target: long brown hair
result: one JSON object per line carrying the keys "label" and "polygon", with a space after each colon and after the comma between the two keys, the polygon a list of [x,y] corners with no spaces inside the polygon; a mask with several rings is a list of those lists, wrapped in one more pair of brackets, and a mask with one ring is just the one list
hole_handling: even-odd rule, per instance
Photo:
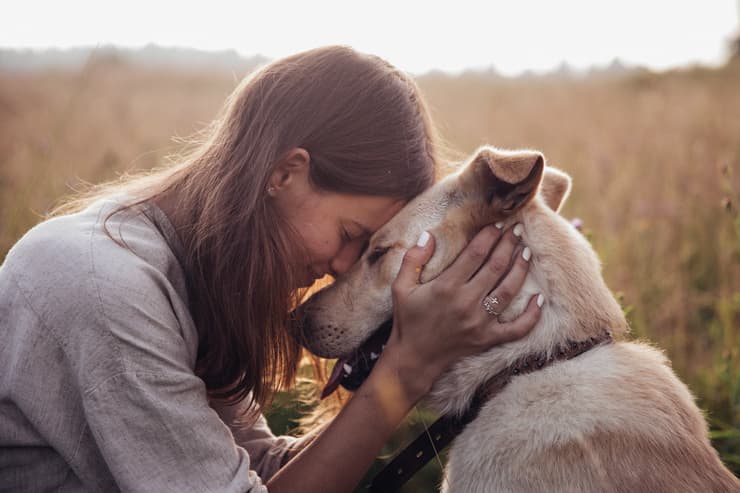
{"label": "long brown hair", "polygon": [[177,221],[173,221],[184,249],[184,265],[188,284],[190,308],[200,336],[196,374],[205,381],[210,397],[234,402],[250,395],[260,406],[270,401],[274,392],[293,383],[302,351],[290,328],[290,313],[303,294],[296,290],[297,264],[289,260],[303,257],[301,241],[265,194],[270,176],[281,158],[294,147],[306,148],[310,156],[310,180],[318,189],[330,192],[383,196],[408,200],[428,187],[435,178],[434,132],[415,81],[379,57],[358,53],[349,47],[331,46],[303,52],[271,63],[243,80],[229,97],[219,119],[211,126],[207,138],[173,166],[114,188],[127,190],[137,203],[156,200],[166,195],[177,197]]}

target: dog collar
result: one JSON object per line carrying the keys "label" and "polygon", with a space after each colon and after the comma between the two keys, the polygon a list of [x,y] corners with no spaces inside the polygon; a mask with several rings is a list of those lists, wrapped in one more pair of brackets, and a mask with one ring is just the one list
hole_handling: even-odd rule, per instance
{"label": "dog collar", "polygon": [[486,402],[494,397],[516,376],[531,373],[556,362],[572,359],[597,346],[613,342],[611,333],[607,330],[599,336],[580,341],[570,341],[556,347],[549,356],[544,353],[534,353],[521,358],[486,381],[478,388],[467,411],[461,416],[442,416],[394,458],[375,476],[367,487],[368,491],[375,493],[396,491],[438,453],[451,443],[454,438],[461,433],[466,426],[476,418],[481,408]]}

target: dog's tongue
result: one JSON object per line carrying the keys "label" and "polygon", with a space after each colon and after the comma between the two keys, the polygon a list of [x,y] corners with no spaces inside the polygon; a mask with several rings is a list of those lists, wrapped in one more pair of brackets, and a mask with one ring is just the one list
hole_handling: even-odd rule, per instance
{"label": "dog's tongue", "polygon": [[379,327],[373,335],[359,348],[351,355],[337,359],[327,383],[322,392],[321,399],[325,398],[337,389],[340,385],[351,392],[357,390],[364,381],[368,377],[380,355],[392,329],[392,319]]}
{"label": "dog's tongue", "polygon": [[346,370],[344,368],[349,358],[339,358],[336,362],[327,383],[322,391],[320,399],[323,399],[328,396],[336,390],[339,386]]}

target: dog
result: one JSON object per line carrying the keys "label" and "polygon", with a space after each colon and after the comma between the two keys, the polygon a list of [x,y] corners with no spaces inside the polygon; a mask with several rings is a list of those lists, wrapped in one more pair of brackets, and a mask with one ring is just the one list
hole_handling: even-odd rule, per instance
{"label": "dog", "polygon": [[613,342],[598,345],[569,360],[556,360],[537,371],[514,375],[502,390],[482,404],[477,415],[452,442],[441,488],[447,492],[740,492],[740,482],[722,463],[708,440],[707,425],[688,388],[676,377],[663,353],[646,343],[626,341],[628,326],[622,310],[602,278],[600,261],[587,240],[557,212],[570,191],[571,181],[567,174],[546,164],[542,154],[535,151],[504,151],[485,145],[458,170],[416,198],[372,236],[361,260],[347,273],[306,301],[301,308],[305,346],[320,357],[335,358],[355,354],[365,341],[392,316],[391,285],[399,270],[405,252],[425,229],[436,238],[435,252],[421,273],[421,283],[433,279],[456,258],[477,231],[486,225],[502,220],[507,227],[520,222],[524,226],[523,241],[531,250],[530,267],[522,289],[498,318],[504,322],[518,317],[534,294],[543,293],[546,301],[539,322],[527,336],[458,362],[435,383],[425,403],[443,415],[462,415],[470,406],[479,388],[495,375],[531,354],[549,357],[566,345],[610,334]]}

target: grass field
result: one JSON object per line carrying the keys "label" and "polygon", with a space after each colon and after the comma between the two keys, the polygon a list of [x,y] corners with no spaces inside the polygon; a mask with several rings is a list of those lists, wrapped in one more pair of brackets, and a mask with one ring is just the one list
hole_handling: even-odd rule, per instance
{"label": "grass field", "polygon": [[[666,351],[677,373],[690,387],[711,424],[713,442],[727,464],[740,474],[740,154],[740,63],[714,70],[696,69],[659,74],[641,72],[617,78],[567,79],[503,79],[471,74],[455,77],[436,74],[417,78],[448,147],[463,155],[484,142],[507,148],[535,148],[544,152],[549,162],[571,173],[575,186],[562,214],[583,219],[584,230],[603,260],[606,281],[619,296],[628,315],[634,336],[647,339]],[[106,61],[89,64],[80,73],[49,72],[26,75],[0,73],[0,261],[13,243],[63,196],[84,182],[107,180],[123,172],[151,167],[182,147],[174,136],[189,137],[212,119],[241,74],[157,71]],[[294,415],[283,409],[272,413],[273,425],[282,429]],[[435,470],[425,476],[434,482]]]}

